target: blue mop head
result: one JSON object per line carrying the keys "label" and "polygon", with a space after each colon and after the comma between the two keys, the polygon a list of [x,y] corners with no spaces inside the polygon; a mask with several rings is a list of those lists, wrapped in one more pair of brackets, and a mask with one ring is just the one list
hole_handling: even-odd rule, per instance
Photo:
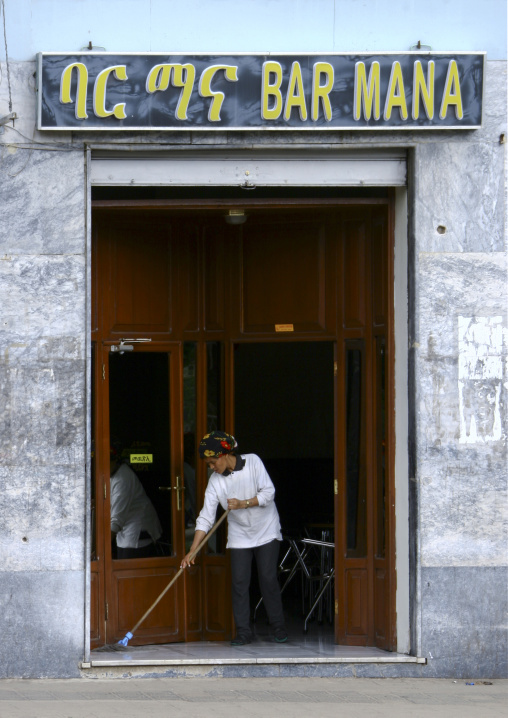
{"label": "blue mop head", "polygon": [[130,632],[127,632],[125,637],[122,639],[118,641],[118,644],[123,646],[126,647],[127,647],[129,641],[133,636],[134,635]]}

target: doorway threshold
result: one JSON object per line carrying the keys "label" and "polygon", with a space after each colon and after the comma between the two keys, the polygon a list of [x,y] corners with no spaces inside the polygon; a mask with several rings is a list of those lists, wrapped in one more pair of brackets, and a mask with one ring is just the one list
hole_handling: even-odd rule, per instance
{"label": "doorway threshold", "polygon": [[204,642],[176,643],[160,645],[135,646],[124,652],[110,651],[92,651],[89,663],[83,663],[81,668],[102,669],[120,669],[120,674],[137,667],[150,673],[150,668],[174,669],[171,674],[187,675],[187,669],[201,668],[200,674],[216,674],[221,671],[221,667],[231,666],[246,669],[246,676],[250,673],[249,668],[274,667],[280,666],[281,674],[289,675],[288,670],[292,666],[313,668],[313,675],[319,675],[323,668],[329,676],[329,669],[344,664],[419,664],[426,663],[426,659],[408,655],[385,651],[374,647],[357,647],[336,645],[330,642],[306,637],[302,638],[291,638],[285,645],[257,638],[252,644],[235,648],[227,642]]}

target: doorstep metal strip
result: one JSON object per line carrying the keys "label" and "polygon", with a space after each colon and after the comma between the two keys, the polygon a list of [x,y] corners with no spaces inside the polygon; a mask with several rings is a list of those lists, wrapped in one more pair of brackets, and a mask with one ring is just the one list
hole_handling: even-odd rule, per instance
{"label": "doorstep metal strip", "polygon": [[[287,646],[287,651],[278,646],[252,644],[248,649],[250,655],[245,655],[245,648],[238,649],[230,646],[194,643],[186,644],[169,644],[162,646],[135,647],[125,652],[115,652],[91,655],[91,660],[81,667],[176,666],[248,665],[301,664],[309,665],[336,664],[425,664],[427,659],[420,657],[383,651],[379,649],[359,647],[353,650],[349,647],[329,646]],[[237,655],[239,651],[244,655]]]}
{"label": "doorstep metal strip", "polygon": [[279,658],[237,659],[195,659],[161,660],[157,661],[149,660],[128,660],[121,662],[113,660],[93,660],[89,663],[82,663],[81,668],[105,667],[148,666],[181,666],[204,665],[251,665],[304,664],[308,665],[321,664],[426,664],[426,659],[422,657],[404,656],[405,657],[382,659],[384,658],[325,658],[317,659],[305,658],[283,659]]}

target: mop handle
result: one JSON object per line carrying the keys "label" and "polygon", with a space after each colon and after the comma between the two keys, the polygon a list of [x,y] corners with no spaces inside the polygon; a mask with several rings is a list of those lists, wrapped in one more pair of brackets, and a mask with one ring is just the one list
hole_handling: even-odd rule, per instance
{"label": "mop handle", "polygon": [[[180,568],[176,575],[171,580],[158,597],[148,609],[131,630],[130,633],[134,634],[137,629],[160,601],[175,582],[184,571],[184,568]],[[197,547],[189,556],[189,560],[192,560],[199,552],[219,527],[229,513],[229,508],[222,515],[211,529],[202,540]]]}

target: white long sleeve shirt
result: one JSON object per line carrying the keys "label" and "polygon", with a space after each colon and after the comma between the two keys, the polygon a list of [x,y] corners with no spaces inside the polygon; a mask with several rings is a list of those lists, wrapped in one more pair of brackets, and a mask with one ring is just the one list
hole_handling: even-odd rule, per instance
{"label": "white long sleeve shirt", "polygon": [[[111,505],[111,530],[116,533],[117,545],[122,548],[140,548],[159,538],[162,532],[161,525],[157,514],[140,481],[132,469],[125,462],[118,469],[111,478],[110,483]],[[139,539],[140,531],[146,531],[152,539]]]}
{"label": "white long sleeve shirt", "polygon": [[282,540],[279,516],[274,502],[275,488],[260,458],[254,454],[241,455],[246,462],[242,470],[235,470],[227,476],[213,472],[209,479],[205,494],[204,505],[196,521],[196,529],[208,533],[215,522],[218,503],[226,510],[228,497],[242,500],[250,499],[257,497],[259,505],[230,511],[228,518],[228,537],[227,548],[253,548],[268,543],[273,540]]}

